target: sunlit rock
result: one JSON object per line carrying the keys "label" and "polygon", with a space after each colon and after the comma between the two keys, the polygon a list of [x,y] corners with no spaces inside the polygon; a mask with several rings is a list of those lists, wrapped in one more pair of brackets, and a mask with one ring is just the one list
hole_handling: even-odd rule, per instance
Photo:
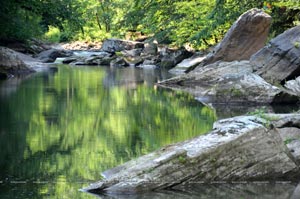
{"label": "sunlit rock", "polygon": [[[300,121],[300,114],[276,115],[269,115],[265,114],[260,116],[241,116],[217,121],[214,125],[213,130],[207,134],[189,140],[164,147],[159,150],[131,161],[107,171],[103,172],[104,180],[93,184],[83,190],[95,193],[109,193],[126,194],[165,189],[197,183],[229,182],[240,181],[290,180],[295,180],[299,179],[299,166],[281,138],[279,129],[288,125],[294,126],[290,121]],[[294,128],[299,128],[295,123]]]}

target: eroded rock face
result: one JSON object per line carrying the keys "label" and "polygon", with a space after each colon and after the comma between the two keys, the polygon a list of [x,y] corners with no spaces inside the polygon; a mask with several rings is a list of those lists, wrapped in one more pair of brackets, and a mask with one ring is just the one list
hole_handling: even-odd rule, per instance
{"label": "eroded rock face", "polygon": [[272,39],[268,45],[252,56],[250,60],[253,65],[255,70],[257,74],[261,76],[265,79],[270,82],[281,82],[293,79],[300,76],[300,25],[286,31],[273,39]]}
{"label": "eroded rock face", "polygon": [[201,68],[198,68],[188,74],[170,79],[160,83],[159,85],[173,89],[179,89],[190,93],[196,97],[196,98],[205,103],[225,103],[229,104],[242,103],[265,104],[276,103],[294,103],[298,101],[298,96],[286,92],[279,88],[268,83],[258,75],[252,73],[252,65],[247,61],[235,61],[233,62],[216,62]]}
{"label": "eroded rock face", "polygon": [[[222,41],[214,48],[213,52],[206,57],[199,65],[198,68],[221,60],[223,61],[248,60],[250,57],[264,46],[268,35],[269,29],[271,22],[271,18],[269,15],[258,9],[251,9],[240,16],[237,20],[231,27],[227,33]],[[189,71],[193,69],[192,67]]]}
{"label": "eroded rock face", "polygon": [[[225,181],[230,182],[234,181],[285,180],[295,180],[299,179],[299,165],[283,142],[278,130],[279,129],[291,124],[291,120],[300,121],[300,114],[286,115],[266,115],[263,118],[255,116],[242,116],[221,120],[215,123],[212,131],[207,134],[179,143],[167,146],[159,150],[131,161],[107,171],[103,172],[104,180],[93,184],[83,190],[99,193],[103,192],[110,193],[124,194],[142,192],[153,190],[158,190],[191,183],[208,183],[216,181]],[[273,124],[273,119],[277,121]]]}
{"label": "eroded rock face", "polygon": [[23,61],[19,58],[18,53],[10,49],[4,47],[0,47],[0,68],[1,78],[4,79],[10,76],[15,74],[28,73],[33,72],[33,70],[29,68],[28,67]]}
{"label": "eroded rock face", "polygon": [[119,52],[125,50],[130,50],[138,48],[144,48],[144,43],[140,42],[136,42],[127,40],[115,39],[108,39],[104,41],[102,45],[101,50],[104,51],[111,53]]}

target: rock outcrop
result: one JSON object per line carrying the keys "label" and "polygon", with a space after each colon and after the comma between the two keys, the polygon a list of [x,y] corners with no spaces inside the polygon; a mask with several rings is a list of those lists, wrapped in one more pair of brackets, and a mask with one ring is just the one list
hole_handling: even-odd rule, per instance
{"label": "rock outcrop", "polygon": [[[219,61],[248,60],[250,57],[264,46],[268,35],[269,29],[271,22],[271,18],[269,15],[258,9],[251,9],[240,16],[237,20],[231,27],[221,42],[214,48],[213,52],[208,55],[197,67],[202,67],[209,64]],[[195,68],[192,67],[188,70],[190,71]]]}
{"label": "rock outcrop", "polygon": [[276,82],[280,82],[282,83],[300,76],[300,25],[295,27],[288,30],[271,40],[268,45],[252,56],[250,60],[257,74],[261,76],[268,81],[272,83]]}
{"label": "rock outcrop", "polygon": [[18,74],[30,73],[34,71],[28,67],[20,58],[18,53],[10,49],[4,47],[0,47],[0,73],[1,79],[5,79],[8,77]]}
{"label": "rock outcrop", "polygon": [[104,172],[103,175],[105,179],[91,185],[83,190],[98,193],[126,194],[165,189],[174,188],[190,184],[219,182],[250,181],[281,180],[298,180],[300,176],[298,163],[299,157],[292,154],[282,140],[280,130],[291,131],[300,127],[300,114],[288,114],[286,115],[242,116],[221,120],[215,123],[212,131],[207,134],[179,143],[167,146],[159,150]]}
{"label": "rock outcrop", "polygon": [[205,103],[224,103],[229,104],[244,103],[261,104],[284,103],[296,103],[299,98],[295,95],[268,83],[258,75],[251,73],[253,72],[252,65],[247,61],[235,61],[233,62],[216,62],[201,68],[198,68],[191,72],[185,75],[176,77],[159,83],[160,86],[182,90],[190,93],[196,97],[196,98]]}

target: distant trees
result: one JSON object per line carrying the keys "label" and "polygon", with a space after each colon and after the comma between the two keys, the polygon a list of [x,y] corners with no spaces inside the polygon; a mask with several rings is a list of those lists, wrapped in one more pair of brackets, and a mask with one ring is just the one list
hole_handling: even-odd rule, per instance
{"label": "distant trees", "polygon": [[56,27],[60,32],[60,40],[65,41],[76,39],[82,39],[101,40],[110,36],[124,37],[127,31],[139,31],[152,36],[160,42],[171,43],[177,45],[189,44],[194,47],[203,48],[215,44],[220,40],[237,17],[247,10],[255,7],[263,9],[273,16],[273,26],[271,32],[275,35],[294,25],[300,21],[300,6],[297,0],[218,0],[140,0],[29,0],[18,0],[2,1],[0,11],[0,39],[19,39],[23,40],[32,37],[40,36],[47,31],[49,27]]}

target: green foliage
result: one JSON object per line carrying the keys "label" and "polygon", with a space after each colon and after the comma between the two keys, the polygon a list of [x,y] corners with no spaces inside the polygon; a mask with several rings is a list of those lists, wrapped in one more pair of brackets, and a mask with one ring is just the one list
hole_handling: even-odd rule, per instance
{"label": "green foliage", "polygon": [[232,24],[241,14],[250,9],[256,7],[264,10],[273,17],[273,24],[271,28],[271,35],[275,36],[287,29],[295,25],[300,23],[300,7],[296,0],[216,0],[214,1],[206,0],[201,1],[191,0],[125,0],[46,0],[27,0],[23,1],[4,1],[1,6],[0,11],[0,27],[1,29],[0,38],[5,39],[24,39],[38,36],[48,31],[50,27],[56,27],[61,31],[60,41],[79,40],[101,40],[111,37],[125,37],[127,32],[141,32],[144,34],[153,36],[160,43],[166,43],[179,46],[184,45],[189,45],[196,48],[206,48],[219,42]]}

